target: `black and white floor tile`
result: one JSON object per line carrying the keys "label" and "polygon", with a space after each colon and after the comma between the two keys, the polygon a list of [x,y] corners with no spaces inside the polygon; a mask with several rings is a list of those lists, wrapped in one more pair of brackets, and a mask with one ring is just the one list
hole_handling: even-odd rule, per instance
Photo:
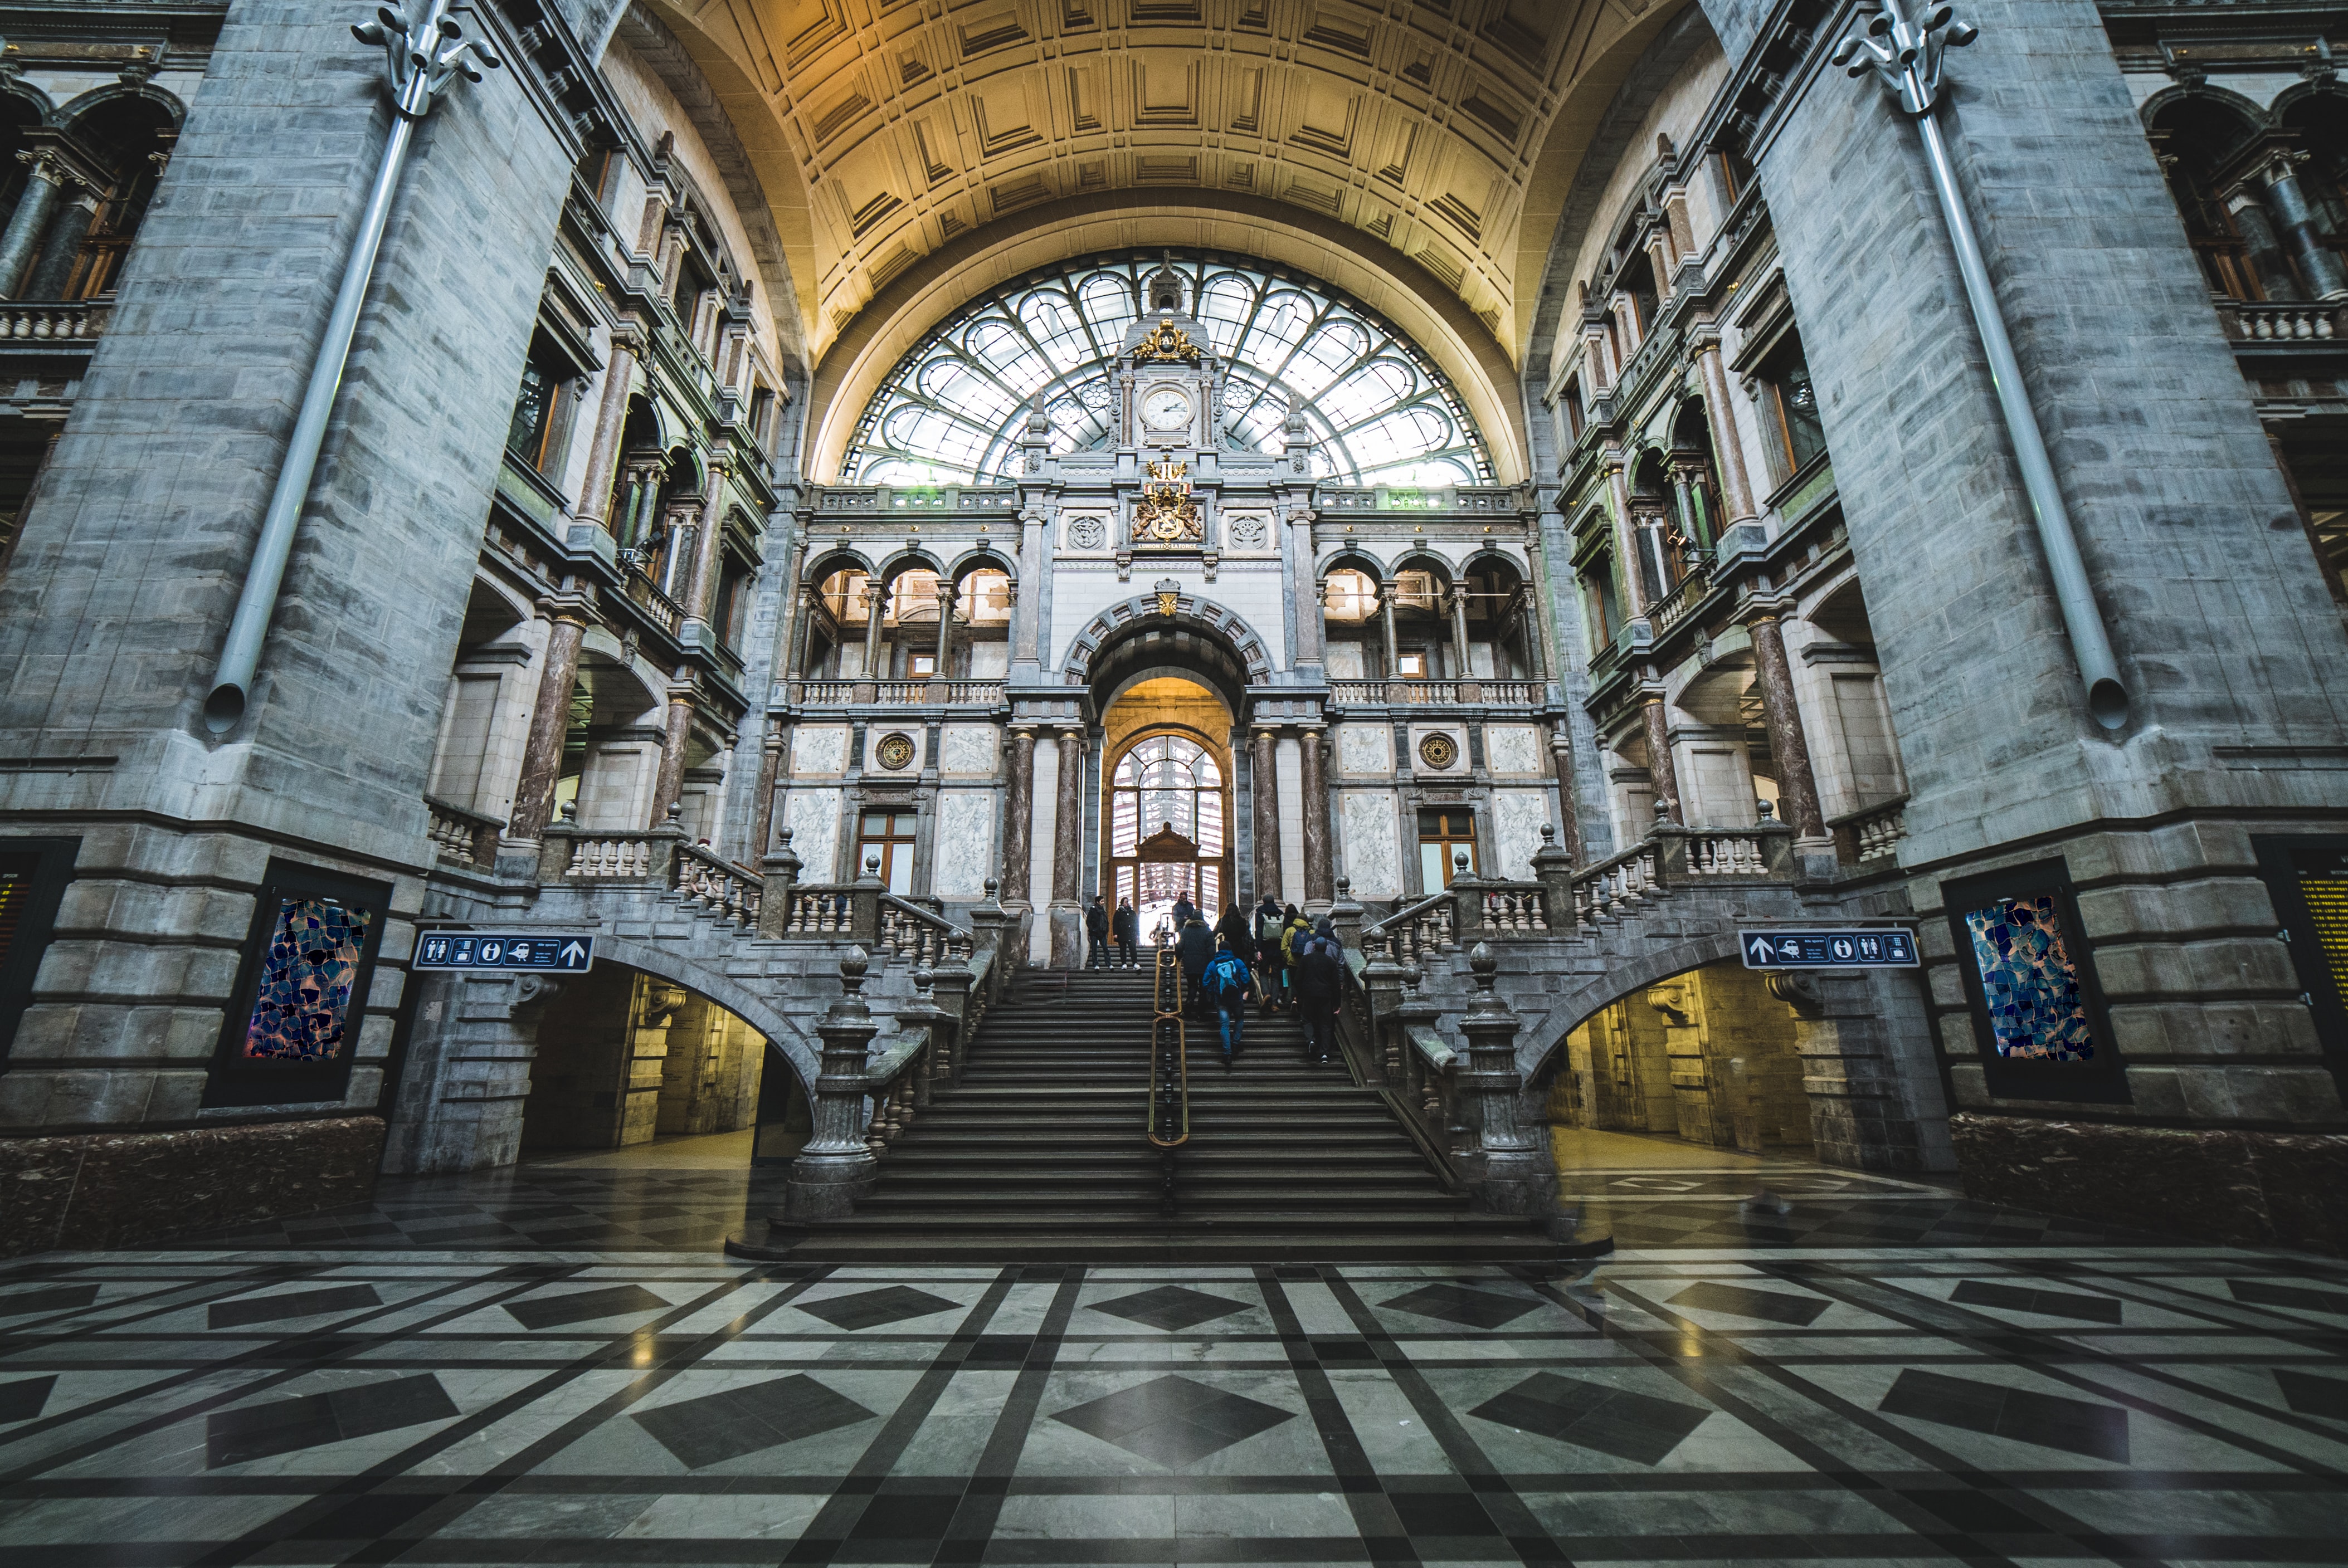
{"label": "black and white floor tile", "polygon": [[2043,1241],[2000,1245],[1641,1248],[1570,1270],[1334,1266],[880,1269],[734,1266],[698,1251],[341,1245],[46,1255],[0,1268],[0,1563],[10,1568],[259,1564],[1146,1563],[2348,1563],[2348,1266],[2288,1255],[2130,1244],[2054,1248]]}

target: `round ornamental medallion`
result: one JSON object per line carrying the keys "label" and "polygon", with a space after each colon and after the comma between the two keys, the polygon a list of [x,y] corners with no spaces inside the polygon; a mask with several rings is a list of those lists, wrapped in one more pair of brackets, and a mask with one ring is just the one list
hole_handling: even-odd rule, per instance
{"label": "round ornamental medallion", "polygon": [[1442,733],[1430,733],[1422,737],[1417,749],[1420,759],[1428,767],[1438,771],[1448,769],[1458,760],[1458,746],[1452,735]]}
{"label": "round ornamental medallion", "polygon": [[1106,529],[1102,519],[1095,517],[1078,517],[1070,522],[1067,532],[1069,546],[1074,548],[1087,550],[1100,548],[1106,539]]}
{"label": "round ornamental medallion", "polygon": [[1247,549],[1262,548],[1265,543],[1266,530],[1265,521],[1262,517],[1250,515],[1236,518],[1231,526],[1231,540],[1236,547]]}
{"label": "round ornamental medallion", "polygon": [[882,767],[891,771],[900,771],[911,765],[915,757],[915,745],[911,737],[901,733],[888,734],[878,743],[875,753],[877,759]]}

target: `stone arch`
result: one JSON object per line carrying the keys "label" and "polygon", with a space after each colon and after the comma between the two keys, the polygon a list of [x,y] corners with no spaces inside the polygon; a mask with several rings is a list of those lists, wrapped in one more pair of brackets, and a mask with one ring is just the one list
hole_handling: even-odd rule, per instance
{"label": "stone arch", "polygon": [[837,546],[811,555],[808,563],[800,575],[800,586],[809,588],[817,588],[833,573],[845,570],[860,571],[871,576],[874,569],[873,563],[863,552],[847,546]]}
{"label": "stone arch", "polygon": [[880,581],[891,582],[906,570],[925,569],[942,577],[945,575],[944,568],[936,556],[924,548],[909,548],[901,549],[883,559],[874,575]]}
{"label": "stone arch", "polygon": [[991,545],[978,545],[963,551],[949,563],[946,575],[958,585],[972,572],[983,569],[1002,570],[1014,586],[1019,582],[1016,560]]}
{"label": "stone arch", "polygon": [[1082,687],[1090,684],[1102,655],[1138,630],[1178,628],[1204,635],[1233,655],[1249,685],[1267,683],[1272,675],[1268,643],[1243,619],[1222,605],[1183,590],[1177,594],[1174,613],[1162,613],[1157,595],[1137,596],[1111,605],[1096,616],[1072,641],[1062,666],[1065,684]]}
{"label": "stone arch", "polygon": [[2311,90],[2322,90],[2303,84],[2281,93],[2271,108],[2231,89],[2202,83],[2199,85],[2174,84],[2153,94],[2138,108],[2139,118],[2149,132],[2163,111],[2188,100],[2207,101],[2241,117],[2253,134],[2268,128],[2271,119],[2291,101]]}
{"label": "stone arch", "polygon": [[750,1024],[789,1065],[810,1101],[820,1067],[819,1053],[781,1012],[720,970],[692,957],[656,945],[607,934],[597,936],[596,958],[623,965],[701,994]]}
{"label": "stone arch", "polygon": [[1413,545],[1400,553],[1391,566],[1391,574],[1397,575],[1406,569],[1426,569],[1434,575],[1441,588],[1447,589],[1455,583],[1459,570],[1448,559],[1428,548]]}
{"label": "stone arch", "polygon": [[1672,977],[1739,956],[1738,936],[1733,917],[1709,930],[1634,958],[1612,960],[1604,971],[1580,988],[1559,997],[1537,1033],[1530,1030],[1518,1047],[1517,1066],[1528,1085],[1551,1070],[1570,1034],[1601,1011]]}
{"label": "stone arch", "polygon": [[[173,94],[149,85],[115,84],[100,87],[85,93],[51,110],[51,123],[67,127],[105,105],[128,100],[142,100],[159,107],[168,116],[175,131],[184,126],[186,105]],[[22,92],[26,96],[38,90],[12,84],[10,90]]]}
{"label": "stone arch", "polygon": [[1334,570],[1353,569],[1364,571],[1375,580],[1385,581],[1389,569],[1372,551],[1358,544],[1344,542],[1332,547],[1332,553],[1315,563],[1315,575],[1324,578]]}

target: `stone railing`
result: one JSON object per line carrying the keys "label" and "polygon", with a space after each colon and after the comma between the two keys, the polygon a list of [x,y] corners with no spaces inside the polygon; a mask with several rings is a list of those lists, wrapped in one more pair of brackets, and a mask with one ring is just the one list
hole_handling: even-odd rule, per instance
{"label": "stone railing", "polygon": [[605,831],[579,829],[567,821],[546,829],[541,845],[541,880],[586,879],[606,881],[667,881],[682,832],[670,833],[658,830]]}
{"label": "stone railing", "polygon": [[679,844],[675,856],[675,889],[690,904],[698,904],[702,912],[748,930],[758,926],[763,880],[694,845]]}
{"label": "stone railing", "polygon": [[1457,901],[1447,888],[1408,905],[1362,928],[1358,943],[1363,951],[1383,954],[1403,963],[1414,963],[1423,955],[1453,951],[1458,945]]}
{"label": "stone railing", "polygon": [[429,795],[424,797],[429,813],[428,835],[440,856],[462,866],[493,865],[502,824],[496,819]]}
{"label": "stone railing", "polygon": [[627,577],[626,596],[645,611],[654,623],[672,635],[677,633],[683,619],[682,609],[641,571],[632,569]]}
{"label": "stone railing", "polygon": [[1570,886],[1576,929],[1592,927],[1600,920],[1618,920],[1632,909],[1644,904],[1660,885],[1658,845],[1652,839],[1606,860],[1598,862],[1572,875]]}
{"label": "stone railing", "polygon": [[2348,316],[2348,308],[2336,304],[2266,302],[2222,301],[2220,310],[2230,338],[2245,343],[2333,343],[2348,339],[2348,326],[2343,326],[2343,316]]}
{"label": "stone railing", "polygon": [[841,706],[860,704],[911,705],[994,706],[1003,701],[1003,681],[914,681],[808,680],[787,682],[790,702],[808,706]]}
{"label": "stone railing", "polygon": [[766,908],[778,914],[771,922],[765,923],[766,935],[784,938],[818,939],[850,939],[856,929],[854,885],[811,885],[792,883],[775,890],[767,900]]}
{"label": "stone railing", "polygon": [[1547,886],[1540,883],[1478,881],[1467,886],[1456,882],[1453,889],[1464,904],[1469,937],[1486,939],[1545,935],[1550,931]]}
{"label": "stone railing", "polygon": [[1652,636],[1658,639],[1683,620],[1711,589],[1711,569],[1708,562],[1694,567],[1669,592],[1649,608],[1647,612]]}
{"label": "stone railing", "polygon": [[936,487],[819,487],[814,491],[818,510],[827,513],[881,515],[918,512],[942,513],[979,511],[1006,513],[1016,510],[1019,494],[1015,487],[944,486]]}
{"label": "stone railing", "polygon": [[1793,878],[1792,829],[1766,815],[1754,828],[1684,828],[1663,819],[1659,805],[1659,822],[1647,840],[1615,856],[1571,873],[1566,878],[1576,931],[1586,931],[1601,922],[1619,920],[1673,887],[1788,882]]}
{"label": "stone railing", "polygon": [[892,894],[880,894],[878,911],[878,942],[881,949],[892,958],[926,967],[968,959],[973,950],[972,933],[953,925],[941,915]]}
{"label": "stone railing", "polygon": [[1386,681],[1331,681],[1332,703],[1340,706],[1379,705],[1429,706],[1447,705],[1528,706],[1541,702],[1545,691],[1542,682],[1513,680],[1403,680]]}
{"label": "stone railing", "polygon": [[1909,798],[1904,794],[1830,820],[1827,825],[1836,841],[1838,859],[1846,866],[1880,869],[1896,855],[1898,843],[1904,835],[1904,808]]}
{"label": "stone railing", "polygon": [[112,306],[109,302],[54,303],[0,302],[0,339],[14,341],[89,342],[102,335],[109,323]]}

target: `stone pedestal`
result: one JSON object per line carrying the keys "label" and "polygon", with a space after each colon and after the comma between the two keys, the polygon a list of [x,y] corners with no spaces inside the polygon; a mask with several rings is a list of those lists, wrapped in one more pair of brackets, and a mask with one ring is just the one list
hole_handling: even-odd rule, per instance
{"label": "stone pedestal", "polygon": [[1554,1211],[1558,1184],[1554,1161],[1547,1139],[1526,1128],[1521,1114],[1522,1079],[1515,1064],[1515,1042],[1519,1021],[1495,987],[1498,961],[1488,944],[1478,943],[1468,958],[1478,993],[1460,1026],[1469,1046],[1468,1066],[1455,1076],[1458,1090],[1476,1102],[1473,1119],[1477,1131],[1477,1169],[1473,1174],[1476,1207],[1485,1212],[1534,1215]]}
{"label": "stone pedestal", "polygon": [[876,1179],[876,1163],[864,1137],[866,1086],[870,1045],[878,1029],[860,994],[870,963],[864,948],[855,948],[839,962],[843,996],[833,1003],[819,1030],[823,1041],[822,1064],[812,1102],[812,1135],[791,1164],[785,1214],[793,1222],[832,1220],[846,1217]]}

